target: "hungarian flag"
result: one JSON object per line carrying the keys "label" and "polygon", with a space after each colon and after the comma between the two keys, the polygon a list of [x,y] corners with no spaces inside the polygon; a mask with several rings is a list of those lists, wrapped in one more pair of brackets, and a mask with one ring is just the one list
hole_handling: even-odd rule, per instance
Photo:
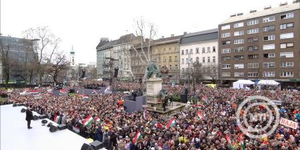
{"label": "hungarian flag", "polygon": [[87,118],[83,120],[83,125],[86,126],[90,126],[93,121],[93,120],[92,116],[88,116]]}
{"label": "hungarian flag", "polygon": [[66,89],[62,89],[61,88],[60,93],[65,94],[67,93],[67,90]]}
{"label": "hungarian flag", "polygon": [[28,93],[33,94],[37,94],[41,92],[42,91],[37,90],[33,90]]}
{"label": "hungarian flag", "polygon": [[136,145],[137,145],[138,141],[141,139],[141,135],[139,131],[138,130],[133,140],[133,144]]}
{"label": "hungarian flag", "polygon": [[245,150],[246,148],[244,141],[241,141],[240,144],[242,148],[242,150]]}
{"label": "hungarian flag", "polygon": [[148,116],[147,114],[147,110],[146,107],[143,107],[143,119],[146,120],[147,120]]}
{"label": "hungarian flag", "polygon": [[96,124],[98,125],[102,123],[101,119],[99,117],[95,117]]}
{"label": "hungarian flag", "polygon": [[197,111],[197,116],[199,120],[202,120],[204,117],[201,111]]}
{"label": "hungarian flag", "polygon": [[231,140],[228,134],[226,134],[226,139],[229,144],[231,144]]}
{"label": "hungarian flag", "polygon": [[175,125],[176,123],[176,121],[174,117],[173,119],[168,122],[166,126],[167,129],[170,127]]}
{"label": "hungarian flag", "polygon": [[82,98],[84,100],[86,100],[90,98],[86,95],[83,95]]}
{"label": "hungarian flag", "polygon": [[56,114],[54,117],[54,120],[53,121],[57,123],[59,123],[59,121],[61,117],[61,116]]}
{"label": "hungarian flag", "polygon": [[207,96],[203,95],[202,98],[203,101],[207,102],[208,99]]}
{"label": "hungarian flag", "polygon": [[162,129],[163,128],[163,124],[157,122],[155,125],[156,127]]}

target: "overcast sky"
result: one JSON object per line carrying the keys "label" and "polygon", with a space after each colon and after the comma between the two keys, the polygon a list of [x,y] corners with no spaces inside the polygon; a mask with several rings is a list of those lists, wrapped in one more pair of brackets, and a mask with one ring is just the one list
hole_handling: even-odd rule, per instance
{"label": "overcast sky", "polygon": [[[73,44],[76,54],[77,62],[96,62],[96,47],[101,37],[107,37],[114,40],[127,33],[133,32],[133,20],[141,15],[146,20],[152,22],[156,25],[158,33],[157,39],[162,36],[169,37],[171,34],[180,35],[184,32],[194,32],[208,29],[217,28],[219,23],[225,20],[231,15],[235,13],[249,13],[250,9],[261,10],[266,6],[278,7],[281,2],[286,2],[282,0],[193,0],[1,0],[1,33],[5,35],[10,35],[16,37],[21,37],[21,32],[29,28],[35,28],[39,26],[48,26],[54,34],[62,39],[60,49],[69,53]],[[286,1],[291,4],[292,0]]]}

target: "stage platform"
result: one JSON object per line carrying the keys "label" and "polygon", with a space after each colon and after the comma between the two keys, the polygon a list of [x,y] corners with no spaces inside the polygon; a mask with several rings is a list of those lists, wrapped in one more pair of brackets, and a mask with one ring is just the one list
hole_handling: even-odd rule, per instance
{"label": "stage platform", "polygon": [[[41,119],[31,122],[32,129],[27,129],[27,121],[25,121],[26,113],[21,113],[21,109],[26,107],[22,106],[14,107],[11,105],[4,105],[0,106],[1,122],[1,141],[0,145],[1,145],[0,149],[3,150],[80,150],[83,143],[89,143],[88,140],[67,129],[61,131],[57,131],[53,133],[50,132],[48,127],[41,124]],[[35,113],[34,111],[34,115],[38,115]],[[47,119],[49,123],[50,120]]]}

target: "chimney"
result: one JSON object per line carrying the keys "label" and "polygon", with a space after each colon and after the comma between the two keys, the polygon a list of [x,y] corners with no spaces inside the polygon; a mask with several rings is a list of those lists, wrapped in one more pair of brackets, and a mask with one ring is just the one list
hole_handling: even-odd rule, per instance
{"label": "chimney", "polygon": [[258,11],[257,10],[250,10],[250,13],[254,13]]}
{"label": "chimney", "polygon": [[287,2],[283,2],[282,4],[281,2],[279,6],[284,6],[288,4]]}
{"label": "chimney", "polygon": [[234,14],[229,17],[235,17],[237,15],[235,14]]}
{"label": "chimney", "polygon": [[174,34],[171,34],[171,37],[174,37]]}
{"label": "chimney", "polygon": [[270,6],[267,6],[263,9],[265,10],[273,8],[269,5]]}
{"label": "chimney", "polygon": [[183,35],[186,35],[187,33],[188,32],[184,32]]}
{"label": "chimney", "polygon": [[243,15],[243,13],[238,13],[237,16],[239,16]]}
{"label": "chimney", "polygon": [[299,3],[300,1],[300,0],[294,0],[293,3]]}

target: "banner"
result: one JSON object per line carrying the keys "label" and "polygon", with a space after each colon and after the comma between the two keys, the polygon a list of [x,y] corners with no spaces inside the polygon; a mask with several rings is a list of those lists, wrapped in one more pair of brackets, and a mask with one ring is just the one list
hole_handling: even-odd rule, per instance
{"label": "banner", "polygon": [[298,125],[298,123],[284,118],[281,118],[280,120],[280,124],[281,124],[288,127],[295,129],[297,129]]}

